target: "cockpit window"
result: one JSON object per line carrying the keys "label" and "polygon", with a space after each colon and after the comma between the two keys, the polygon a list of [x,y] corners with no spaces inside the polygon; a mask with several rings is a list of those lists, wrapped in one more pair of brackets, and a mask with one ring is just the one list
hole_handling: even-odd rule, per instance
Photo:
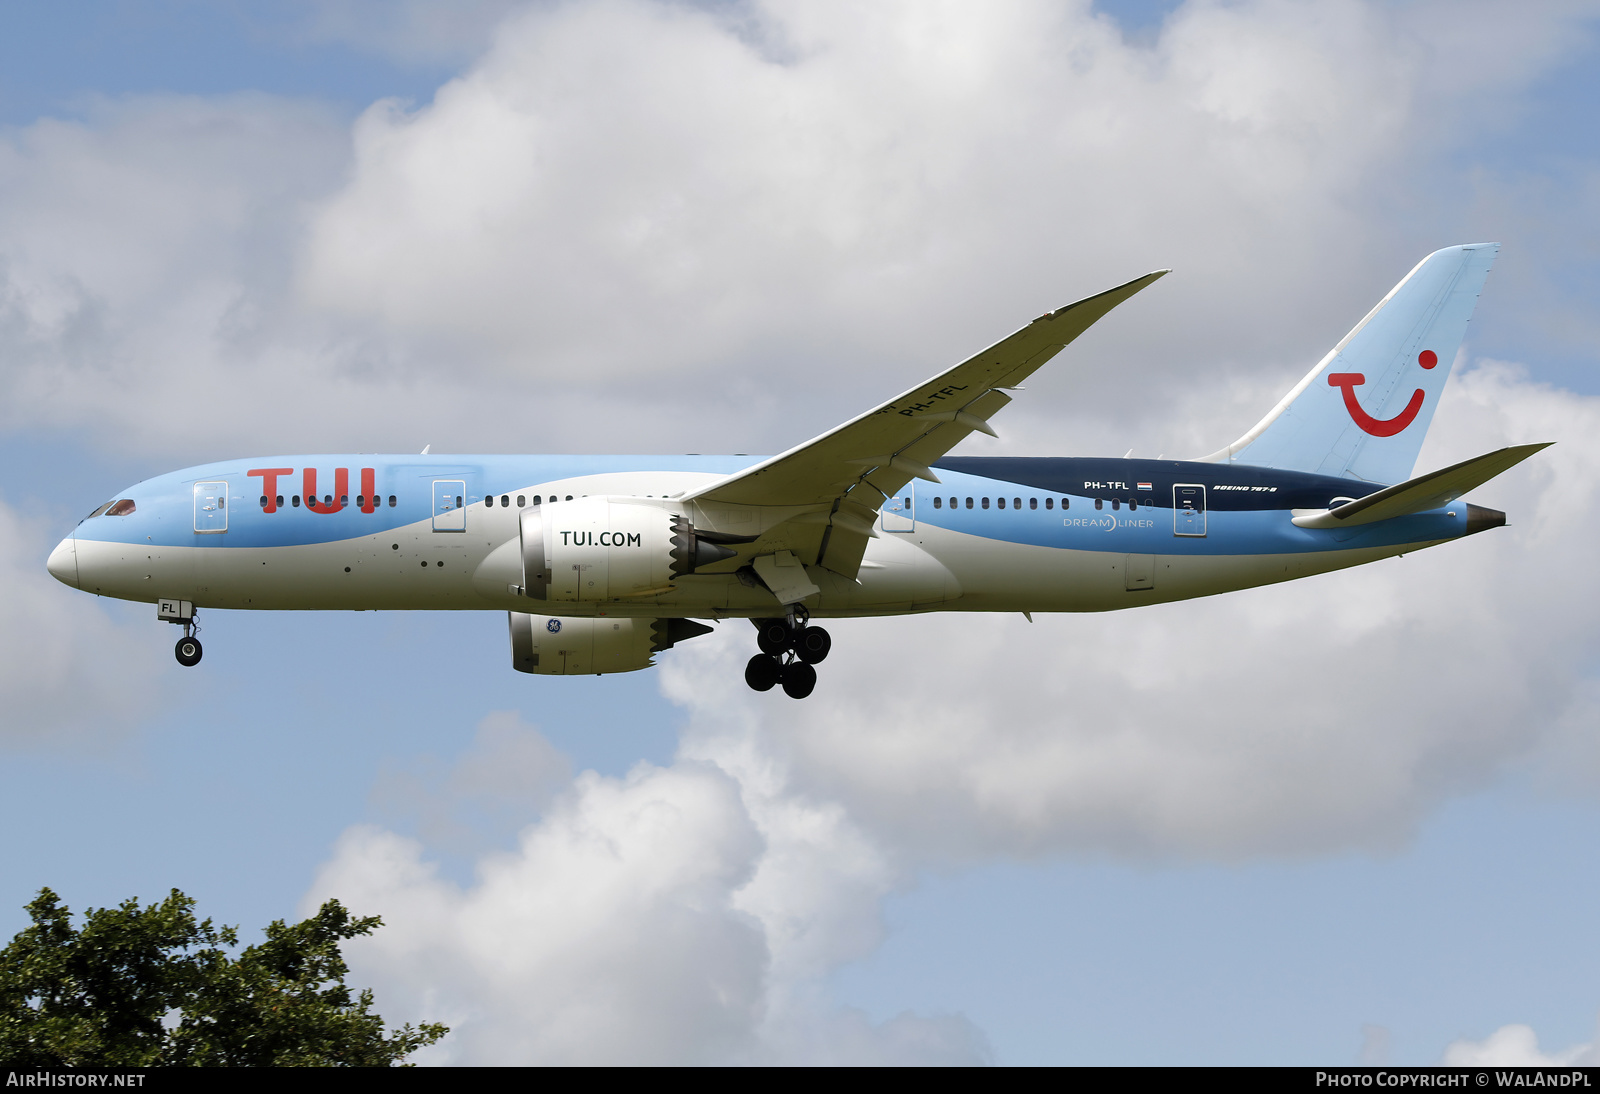
{"label": "cockpit window", "polygon": [[108,502],[101,505],[84,519],[90,519],[104,515],[108,509],[110,509],[114,502]]}
{"label": "cockpit window", "polygon": [[135,503],[130,499],[121,499],[111,504],[105,511],[104,516],[124,516],[133,514],[136,508]]}

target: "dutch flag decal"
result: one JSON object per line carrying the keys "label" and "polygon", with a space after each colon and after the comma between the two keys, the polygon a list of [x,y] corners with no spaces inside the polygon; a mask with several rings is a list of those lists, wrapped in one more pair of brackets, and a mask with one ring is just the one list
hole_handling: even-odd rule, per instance
{"label": "dutch flag decal", "polygon": [[1149,491],[1153,489],[1152,484],[1147,482],[1140,482],[1136,484],[1137,489],[1143,491]]}

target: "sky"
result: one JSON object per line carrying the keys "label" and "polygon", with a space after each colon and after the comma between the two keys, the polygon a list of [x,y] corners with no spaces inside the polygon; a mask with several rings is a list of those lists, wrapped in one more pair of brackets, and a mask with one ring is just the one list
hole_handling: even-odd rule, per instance
{"label": "sky", "polygon": [[[346,950],[390,1022],[445,1021],[453,1032],[418,1063],[1404,1064],[1599,1061],[1600,581],[1592,565],[1600,481],[1600,3],[947,3],[294,3],[87,2],[0,7],[0,562],[14,608],[0,632],[0,938],[25,926],[24,905],[46,885],[77,911],[182,890],[245,936],[333,897],[386,926]],[[801,703],[743,688],[754,633],[731,624],[615,678],[533,678],[512,672],[498,613],[202,613],[204,663],[180,669],[151,606],[95,600],[52,581],[43,560],[81,516],[141,478],[212,460],[300,452],[774,452],[793,445],[950,366],[1041,313],[1157,268],[1175,271],[1073,343],[962,454],[1198,456],[1239,436],[1423,256],[1444,245],[1503,244],[1420,459],[1419,472],[1513,443],[1558,442],[1471,496],[1510,515],[1508,528],[1365,568],[1218,598],[1097,616],[962,616],[840,621],[815,695]]]}

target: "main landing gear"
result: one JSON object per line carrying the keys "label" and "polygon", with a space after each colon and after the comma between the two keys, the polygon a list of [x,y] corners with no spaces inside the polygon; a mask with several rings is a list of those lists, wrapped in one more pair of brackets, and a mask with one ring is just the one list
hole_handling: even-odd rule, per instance
{"label": "main landing gear", "polygon": [[817,677],[814,665],[825,659],[831,648],[831,638],[824,628],[808,625],[809,613],[803,606],[793,605],[785,618],[753,620],[758,630],[758,646],[762,650],[747,663],[745,677],[747,685],[754,690],[765,692],[780,684],[787,695],[795,699],[806,698],[814,689]]}

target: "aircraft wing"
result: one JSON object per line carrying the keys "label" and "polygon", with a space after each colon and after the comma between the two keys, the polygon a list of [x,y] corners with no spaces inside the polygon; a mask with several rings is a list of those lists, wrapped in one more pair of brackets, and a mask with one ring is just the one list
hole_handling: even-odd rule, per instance
{"label": "aircraft wing", "polygon": [[939,482],[929,467],[974,430],[995,435],[987,420],[1012,399],[1008,393],[1109,311],[1168,272],[1163,269],[1053,311],[946,372],[812,440],[701,489],[687,497],[711,517],[730,507],[758,506],[767,509],[795,509],[782,536],[761,535],[762,542],[739,550],[746,558],[774,549],[791,550],[802,559],[854,579],[881,505],[914,477]]}

